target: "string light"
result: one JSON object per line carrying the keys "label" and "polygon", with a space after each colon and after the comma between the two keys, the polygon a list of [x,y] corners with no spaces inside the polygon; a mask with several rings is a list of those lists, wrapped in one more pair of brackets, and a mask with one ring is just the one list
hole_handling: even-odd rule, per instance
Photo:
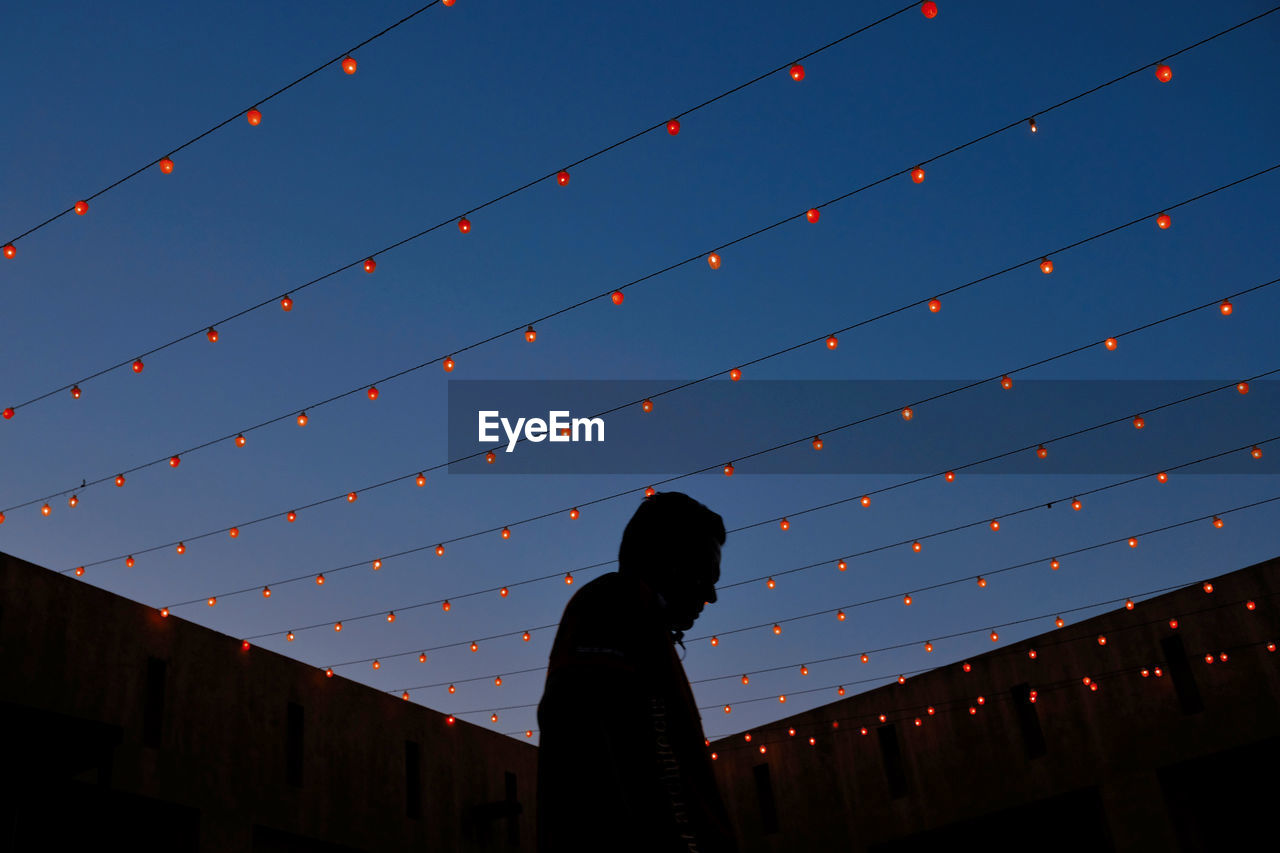
{"label": "string light", "polygon": [[1160,82],[1169,82],[1172,78],[1172,69],[1166,64],[1160,63],[1162,64],[1157,65],[1155,73],[1157,78]]}
{"label": "string light", "polygon": [[80,200],[75,203],[74,208],[76,215],[85,215],[89,208],[88,202],[84,200]]}
{"label": "string light", "polygon": [[819,436],[815,436],[812,441],[812,445],[815,450],[822,450],[824,445],[822,438]]}
{"label": "string light", "polygon": [[471,230],[471,223],[468,218],[464,216],[458,220],[458,226],[460,233],[465,234],[469,233]]}
{"label": "string light", "polygon": [[231,527],[228,531],[228,535],[232,538],[237,538],[239,535],[239,527]]}
{"label": "string light", "polygon": [[1106,349],[1110,351],[1115,351],[1119,345],[1115,337],[1109,337],[1104,341],[1104,345]]}
{"label": "string light", "polygon": [[939,299],[935,298],[929,300],[928,305],[930,312],[934,313],[938,313],[941,308],[941,303]]}
{"label": "string light", "polygon": [[1007,375],[1003,375],[1000,381],[1001,387],[1005,390],[1010,390],[1013,385],[1013,380]]}
{"label": "string light", "polygon": [[579,509],[575,507],[570,510],[569,516],[571,520],[577,520],[580,516]]}
{"label": "string light", "polygon": [[1050,566],[1051,570],[1056,571],[1060,568],[1060,564],[1058,559],[1055,558],[1050,560]]}
{"label": "string light", "polygon": [[165,174],[171,174],[174,170],[174,163],[172,159],[168,157],[163,157],[158,164],[161,172]]}
{"label": "string light", "polygon": [[1167,483],[1169,478],[1167,472],[1161,471],[1156,476],[1157,481],[1162,484]]}
{"label": "string light", "polygon": [[621,305],[624,300],[624,295],[621,290],[616,290],[612,292],[611,297],[612,302],[616,305]]}
{"label": "string light", "polygon": [[446,357],[442,362],[442,367],[445,372],[452,372],[455,367],[455,363],[452,357]]}
{"label": "string light", "polygon": [[1138,544],[1138,541],[1136,537],[1130,537],[1128,540],[1128,545],[1132,548],[1136,548]]}
{"label": "string light", "polygon": [[811,208],[806,213],[806,218],[809,223],[817,223],[820,218],[820,211],[816,208]]}
{"label": "string light", "polygon": [[785,518],[780,520],[779,525],[781,530],[785,531],[789,530],[789,520]]}
{"label": "string light", "polygon": [[115,478],[115,485],[122,488],[126,481],[126,480],[122,473]]}
{"label": "string light", "polygon": [[496,454],[491,451],[486,453],[485,460],[487,464],[494,464],[496,461]]}
{"label": "string light", "polygon": [[537,338],[537,333],[531,324],[527,328],[524,334],[525,340],[530,343],[534,343]]}
{"label": "string light", "polygon": [[989,523],[990,529],[993,531],[1000,531],[1000,522],[996,519],[992,519]]}
{"label": "string light", "polygon": [[297,416],[296,420],[298,427],[303,427],[307,424],[309,419],[305,411],[303,411]]}
{"label": "string light", "polygon": [[901,412],[901,416],[904,421],[909,421],[913,418],[914,414],[912,407],[904,407]]}
{"label": "string light", "polygon": [[1249,391],[1249,382],[1239,382],[1236,387],[1238,393],[1242,394],[1247,394]]}
{"label": "string light", "polygon": [[566,170],[561,170],[556,174],[557,181],[560,186],[567,186],[570,180],[570,173]]}
{"label": "string light", "polygon": [[131,568],[135,565],[135,560],[131,555],[126,558],[125,563],[126,567]]}
{"label": "string light", "polygon": [[666,128],[668,133],[673,136],[679,134],[681,125],[677,119],[672,119],[667,122]]}
{"label": "string light", "polygon": [[925,179],[925,170],[921,167],[918,166],[911,171],[911,179],[917,184],[923,183]]}
{"label": "string light", "polygon": [[723,468],[723,473],[727,476],[732,476],[734,472],[734,466],[731,464],[726,464]]}
{"label": "string light", "polygon": [[734,368],[730,370],[729,375],[730,379],[735,382],[740,380],[742,375],[742,371],[738,368]]}
{"label": "string light", "polygon": [[921,5],[921,11],[924,17],[928,19],[932,19],[937,16],[938,12],[937,4],[932,0],[928,0]]}
{"label": "string light", "polygon": [[382,559],[375,559],[371,565],[373,571],[379,571],[382,566]]}
{"label": "string light", "polygon": [[1261,459],[1263,455],[1261,448],[1255,445],[1250,449],[1251,456],[1255,459]]}
{"label": "string light", "polygon": [[1214,516],[1212,522],[1214,528],[1221,529],[1224,525],[1223,521],[1219,516]]}
{"label": "string light", "polygon": [[914,541],[911,546],[914,553],[920,553],[922,549],[922,544],[918,541]]}
{"label": "string light", "polygon": [[567,572],[564,578],[564,583],[567,585],[572,585],[574,581],[574,578],[572,574]]}
{"label": "string light", "polygon": [[1028,119],[1028,123],[1029,129],[1032,134],[1036,134],[1038,131],[1038,127],[1036,121],[1034,117]]}
{"label": "string light", "polygon": [[239,448],[243,448],[246,444],[246,437],[242,434],[238,434],[234,440],[235,445]]}
{"label": "string light", "polygon": [[1054,265],[1052,261],[1046,257],[1042,259],[1039,266],[1042,273],[1049,276],[1054,270]]}
{"label": "string light", "polygon": [[260,124],[262,119],[262,114],[257,108],[253,108],[247,111],[246,116],[247,122],[252,126],[256,126]]}
{"label": "string light", "polygon": [[132,368],[133,372],[137,373],[141,373],[143,371],[144,367],[143,361],[140,358],[135,360],[132,364]]}
{"label": "string light", "polygon": [[1162,230],[1166,230],[1171,227],[1171,218],[1167,213],[1162,213],[1156,217],[1156,223],[1158,228]]}
{"label": "string light", "polygon": [[842,572],[847,570],[847,564],[845,560],[841,559],[837,561],[837,569]]}
{"label": "string light", "polygon": [[70,508],[75,508],[79,501],[77,494],[73,494],[68,500],[68,504]]}
{"label": "string light", "polygon": [[499,590],[499,595],[504,598],[509,595],[509,589],[505,586]]}
{"label": "string light", "polygon": [[46,517],[50,516],[52,511],[50,505],[46,502],[41,508],[41,514]]}
{"label": "string light", "polygon": [[269,598],[272,594],[269,586],[264,586],[262,592],[263,598]]}
{"label": "string light", "polygon": [[861,505],[865,508],[869,507],[871,501],[869,495],[863,495],[860,501]]}
{"label": "string light", "polygon": [[1220,313],[1224,316],[1229,316],[1233,311],[1233,304],[1227,299],[1223,299],[1219,306]]}
{"label": "string light", "polygon": [[294,303],[292,299],[288,294],[281,299],[280,304],[282,311],[289,312],[292,310]]}
{"label": "string light", "polygon": [[1082,503],[1077,497],[1072,499],[1071,506],[1074,511],[1080,511],[1082,508]]}
{"label": "string light", "polygon": [[419,472],[415,479],[416,485],[420,488],[426,486],[426,479],[423,473]]}
{"label": "string light", "polygon": [[354,75],[357,70],[357,63],[355,59],[350,56],[345,56],[341,62],[341,66],[344,72],[349,75]]}
{"label": "string light", "polygon": [[207,338],[211,343],[215,343],[219,340],[219,335],[217,331],[214,327],[209,327],[206,333]]}
{"label": "string light", "polygon": [[805,69],[801,64],[796,63],[790,66],[789,73],[792,79],[798,82],[803,80],[805,76]]}
{"label": "string light", "polygon": [[286,634],[286,640],[291,643],[295,638],[295,636],[291,629]]}
{"label": "string light", "polygon": [[981,576],[977,576],[976,583],[979,588],[986,588],[987,584],[985,577]]}

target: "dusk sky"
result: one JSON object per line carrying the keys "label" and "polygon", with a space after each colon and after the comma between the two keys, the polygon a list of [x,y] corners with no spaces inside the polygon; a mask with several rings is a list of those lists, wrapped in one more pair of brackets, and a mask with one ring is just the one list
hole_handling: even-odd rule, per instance
{"label": "dusk sky", "polygon": [[[721,571],[724,591],[688,634],[686,663],[709,737],[735,732],[930,667],[949,663],[1114,607],[1123,600],[1234,570],[1280,554],[1280,500],[1229,514],[1228,510],[1279,496],[1280,385],[1273,376],[1153,412],[1181,396],[1280,370],[1280,286],[1275,281],[1277,169],[1180,207],[1178,203],[1280,165],[1275,77],[1280,11],[1174,57],[1174,53],[1272,8],[1265,3],[941,2],[935,19],[911,8],[804,61],[800,82],[785,70],[795,59],[902,8],[898,3],[528,3],[470,0],[432,7],[352,54],[359,68],[348,76],[336,60],[421,4],[417,3],[26,4],[7,9],[2,46],[13,85],[6,87],[0,235],[17,253],[0,261],[0,407],[18,407],[0,426],[0,550],[79,579],[306,663],[516,737],[536,724],[544,664],[567,597],[606,570],[644,489],[672,473],[509,473],[475,459],[450,469],[451,380],[600,380],[617,383],[609,436],[713,469],[656,486],[688,493],[724,516],[729,533]],[[755,380],[889,380],[831,412],[779,387],[776,406],[732,407],[729,369],[804,342],[806,346],[743,368],[740,390]],[[962,469],[976,459],[1045,442],[1053,465],[1038,473],[1029,449],[1011,474]],[[888,465],[826,474],[810,460],[853,448]],[[1089,495],[1073,513],[1072,496],[1233,449],[1234,456]],[[896,462],[914,430],[939,467]],[[143,166],[138,175],[22,238],[17,236]],[[921,404],[920,389],[986,380],[980,387]],[[834,432],[840,424],[909,404],[914,413]],[[1055,398],[1037,379],[1097,382]],[[849,613],[787,622],[776,636],[768,624],[840,606]],[[685,112],[774,68],[773,74],[702,109]],[[812,661],[904,644],[899,650],[816,665]],[[330,65],[272,100],[261,99],[330,59]],[[1046,109],[1136,69],[1135,74],[1051,112]],[[1048,439],[1113,419],[1123,421],[1055,444]],[[1003,373],[1080,347],[1076,353],[997,381]],[[808,513],[934,472],[938,477]],[[1053,556],[1132,535],[1140,539],[1061,558]],[[608,293],[687,259],[693,261],[625,288],[621,306]],[[939,159],[938,155],[1013,123],[1017,126]],[[752,460],[748,454],[794,439],[797,446]],[[1198,306],[1208,306],[1134,334],[1122,333]],[[648,132],[578,166],[572,164],[648,128]],[[482,204],[541,177],[540,183],[480,210]],[[181,151],[175,149],[231,116],[235,119]]]}

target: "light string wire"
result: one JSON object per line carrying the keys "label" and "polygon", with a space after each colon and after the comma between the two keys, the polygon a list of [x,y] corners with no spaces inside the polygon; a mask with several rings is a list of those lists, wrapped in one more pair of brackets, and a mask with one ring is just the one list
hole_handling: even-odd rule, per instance
{"label": "light string wire", "polygon": [[[703,258],[707,253],[702,252],[629,282],[609,291],[591,296],[541,316],[528,323],[518,325],[452,350],[445,356],[438,356],[370,383],[387,382],[424,368],[445,358],[480,347],[511,334],[522,332],[526,325],[540,323],[577,309],[595,301],[639,284]],[[204,333],[210,328],[214,328],[272,304],[281,299],[334,276],[456,221],[456,218],[450,218],[291,289],[282,294],[267,299],[143,352],[138,358],[144,358]],[[829,200],[817,207],[830,206],[902,175],[921,165],[934,162],[1022,124],[1026,119],[1022,117],[981,136],[928,158],[915,161],[915,165],[897,171]],[[1138,73],[1150,66],[1148,62],[1128,72],[1055,104],[1036,111],[1034,115],[1045,115]],[[1164,56],[1171,58],[1203,45],[1279,10],[1279,6]],[[808,210],[789,216],[718,246],[720,250],[743,242],[806,215]],[[15,411],[77,386],[78,381],[49,390],[9,408]],[[131,364],[134,359],[125,359],[82,378],[79,382],[86,382]],[[309,408],[315,408],[365,390],[368,384],[312,404]],[[251,428],[256,429],[292,415],[282,415]],[[515,190],[491,200],[481,207],[487,206],[520,190]],[[526,184],[522,189],[533,185],[555,174],[551,173]],[[712,99],[681,114],[685,114],[715,101]],[[635,135],[641,135],[663,125],[655,125]],[[756,79],[761,79],[779,70],[775,69]],[[1182,205],[1173,205],[1162,210],[1171,210]],[[943,294],[955,292],[961,288],[956,288]],[[1061,252],[1073,247],[1069,246],[1057,251]],[[894,14],[901,14],[912,5]],[[1186,204],[1198,199],[1191,199],[1181,204]],[[471,213],[481,208],[473,206]]]}

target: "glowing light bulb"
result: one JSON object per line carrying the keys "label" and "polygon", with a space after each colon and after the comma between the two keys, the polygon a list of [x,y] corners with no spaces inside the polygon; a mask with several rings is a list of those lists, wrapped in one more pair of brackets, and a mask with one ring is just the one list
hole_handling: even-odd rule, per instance
{"label": "glowing light bulb", "polygon": [[1166,230],[1171,227],[1171,219],[1168,214],[1162,213],[1156,217],[1156,225],[1162,230]]}
{"label": "glowing light bulb", "polygon": [[949,483],[954,482],[955,478],[955,474],[954,471],[946,471],[943,476],[944,480]]}
{"label": "glowing light bulb", "polygon": [[1220,313],[1224,316],[1229,316],[1233,311],[1233,304],[1227,299],[1223,299],[1219,306]]}
{"label": "glowing light bulb", "polygon": [[738,368],[734,368],[729,371],[729,376],[732,381],[739,381],[742,375],[742,371]]}
{"label": "glowing light bulb", "polygon": [[1059,617],[1055,617],[1055,626],[1059,628],[1063,627],[1064,621],[1062,617],[1058,616]]}
{"label": "glowing light bulb", "polygon": [[291,630],[286,633],[286,641],[292,642],[295,638],[294,634]]}
{"label": "glowing light bulb", "polygon": [[125,563],[126,567],[132,568],[134,566],[135,562],[134,558],[131,555],[126,558]]}
{"label": "glowing light bulb", "polygon": [[1031,659],[1036,659],[1037,655],[1037,651],[1033,648],[1028,650],[1028,657]]}
{"label": "glowing light bulb", "polygon": [[869,655],[865,653],[860,655],[860,662],[864,664],[869,663]]}
{"label": "glowing light bulb", "polygon": [[500,532],[501,538],[505,540],[510,538],[511,534],[509,528],[504,526]]}
{"label": "glowing light bulb", "polygon": [[1217,516],[1213,516],[1212,523],[1215,528],[1220,529],[1224,526],[1223,520]]}
{"label": "glowing light bulb", "polygon": [[532,343],[536,341],[537,337],[537,332],[530,324],[525,331],[524,336],[527,342]]}
{"label": "glowing light bulb", "polygon": [[286,295],[281,300],[280,305],[282,310],[289,313],[293,307],[293,301],[290,296]]}
{"label": "glowing light bulb", "polygon": [[471,223],[468,218],[464,216],[459,219],[458,226],[460,233],[465,234],[469,233],[471,229]]}
{"label": "glowing light bulb", "polygon": [[211,327],[207,330],[206,335],[207,339],[212,343],[216,343],[219,339],[219,335],[215,327]]}
{"label": "glowing light bulb", "polygon": [[780,520],[780,528],[783,532],[789,530],[789,520],[785,518]]}
{"label": "glowing light bulb", "polygon": [[1050,566],[1051,570],[1056,571],[1060,568],[1060,562],[1055,558],[1050,560]]}
{"label": "glowing light bulb", "polygon": [[228,530],[228,535],[232,538],[237,538],[239,535],[239,531],[238,527],[233,527]]}
{"label": "glowing light bulb", "polygon": [[905,675],[899,675],[897,679],[897,681],[901,686],[901,684],[905,684],[905,679],[906,681]]}
{"label": "glowing light bulb", "polygon": [[905,594],[903,598],[903,602],[905,606],[910,606],[912,603],[912,598],[909,594]]}
{"label": "glowing light bulb", "polygon": [[78,385],[74,385],[70,390],[71,396],[75,399],[80,399],[82,393],[80,388]]}
{"label": "glowing light bulb", "polygon": [[642,410],[646,413],[652,413],[654,406],[650,399],[646,399],[641,403]]}
{"label": "glowing light bulb", "polygon": [[253,108],[247,111],[246,116],[247,122],[252,126],[256,126],[260,124],[262,119],[262,114],[257,108]]}
{"label": "glowing light bulb", "polygon": [[424,487],[426,483],[426,479],[423,473],[420,472],[416,477],[415,482],[418,487]]}
{"label": "glowing light bulb", "polygon": [[371,665],[373,669],[378,670],[381,666],[380,661],[375,659]]}
{"label": "glowing light bulb", "polygon": [[982,576],[978,576],[976,580],[977,586],[981,588],[986,588],[987,584],[986,578]]}
{"label": "glowing light bulb", "polygon": [[170,158],[166,157],[161,159],[158,163],[160,170],[165,174],[171,174],[174,170],[174,161]]}
{"label": "glowing light bulb", "polygon": [[246,440],[243,434],[238,434],[234,440],[235,445],[240,448],[244,447],[246,443]]}
{"label": "glowing light bulb", "polygon": [[926,652],[932,652],[934,647],[930,640],[924,644],[924,648]]}
{"label": "glowing light bulb", "polygon": [[1251,448],[1250,452],[1251,456],[1255,459],[1259,459],[1263,457],[1263,452],[1260,447],[1255,445]]}
{"label": "glowing light bulb", "polygon": [[680,132],[680,121],[673,119],[667,122],[666,128],[668,133],[673,136],[676,135]]}
{"label": "glowing light bulb", "polygon": [[901,412],[901,416],[904,421],[910,421],[914,415],[912,407],[904,407]]}
{"label": "glowing light bulb", "polygon": [[930,312],[934,313],[938,313],[941,308],[941,303],[939,299],[935,298],[928,301],[928,308]]}
{"label": "glowing light bulb", "polygon": [[529,642],[531,639],[531,635],[529,631],[525,631],[522,636],[522,640],[525,642]]}
{"label": "glowing light bulb", "polygon": [[775,580],[771,577],[767,579],[766,585],[768,589],[773,590],[776,586]]}
{"label": "glowing light bulb", "polygon": [[427,656],[425,652],[421,652],[418,659],[420,663],[425,663],[427,660]]}
{"label": "glowing light bulb", "polygon": [[815,436],[812,441],[812,445],[815,450],[822,450],[824,445],[823,439],[819,436]]}
{"label": "glowing light bulb", "polygon": [[1071,506],[1074,511],[1078,511],[1082,509],[1082,502],[1078,498],[1074,498],[1071,503]]}
{"label": "glowing light bulb", "polygon": [[723,471],[726,476],[732,476],[734,472],[734,466],[731,464],[727,464],[723,467]]}
{"label": "glowing light bulb", "polygon": [[1118,343],[1117,339],[1113,337],[1109,337],[1104,341],[1104,345],[1107,350],[1111,351],[1115,351],[1118,347]]}
{"label": "glowing light bulb", "polygon": [[646,498],[653,497],[654,494],[656,494],[656,490],[652,487],[646,487],[644,494]]}
{"label": "glowing light bulb", "polygon": [[470,651],[474,653],[478,651],[478,643],[474,641],[470,645]]}
{"label": "glowing light bulb", "polygon": [[1156,476],[1157,481],[1162,484],[1168,483],[1168,477],[1167,472],[1161,471]]}
{"label": "glowing light bulb", "polygon": [[826,340],[826,345],[828,349],[834,350],[838,345],[838,340],[834,334],[831,334]]}
{"label": "glowing light bulb", "polygon": [[743,685],[749,685],[749,676],[745,674],[741,676],[741,681]]}
{"label": "glowing light bulb", "polygon": [[779,624],[775,623],[772,630],[775,635],[780,635],[782,629]]}
{"label": "glowing light bulb", "polygon": [[1130,599],[1126,599],[1125,606],[1126,610],[1130,610],[1131,611],[1135,609],[1135,603]]}
{"label": "glowing light bulb", "polygon": [[74,208],[77,215],[83,215],[87,213],[89,207],[87,201],[81,200],[75,203]]}
{"label": "glowing light bulb", "polygon": [[1138,541],[1136,537],[1130,537],[1128,540],[1128,545],[1132,548],[1136,548],[1138,544]]}
{"label": "glowing light bulb", "polygon": [[318,573],[315,579],[315,583],[318,585],[322,585],[326,582],[323,573]]}
{"label": "glowing light bulb", "polygon": [[1143,429],[1145,426],[1145,419],[1141,416],[1135,416],[1132,422],[1135,429]]}
{"label": "glowing light bulb", "polygon": [[449,600],[442,601],[442,612],[449,612],[451,608],[451,604]]}
{"label": "glowing light bulb", "polygon": [[921,8],[922,13],[927,19],[931,19],[937,16],[938,12],[937,4],[931,0],[927,0],[927,2],[922,3]]}
{"label": "glowing light bulb", "polygon": [[570,573],[566,573],[564,580],[565,585],[572,585],[574,581],[574,576]]}
{"label": "glowing light bulb", "polygon": [[132,368],[135,373],[141,373],[144,368],[144,364],[140,358],[133,361]]}
{"label": "glowing light bulb", "polygon": [[795,63],[790,67],[789,72],[792,79],[798,82],[804,79],[805,75],[805,69],[801,64]]}
{"label": "glowing light bulb", "polygon": [[1047,448],[1043,445],[1039,445],[1036,450],[1037,458],[1043,459],[1047,458],[1048,453]]}
{"label": "glowing light bulb", "polygon": [[817,223],[820,218],[820,211],[816,208],[811,208],[805,214],[808,222],[813,223]]}
{"label": "glowing light bulb", "polygon": [[212,596],[207,599],[208,606],[212,607],[216,605],[216,597]]}
{"label": "glowing light bulb", "polygon": [[846,615],[843,610],[839,610],[836,615],[838,621],[845,621]]}
{"label": "glowing light bulb", "polygon": [[1052,273],[1054,269],[1054,266],[1052,261],[1046,257],[1040,263],[1040,269],[1043,274],[1047,275]]}
{"label": "glowing light bulb", "polygon": [[357,63],[355,59],[349,56],[343,58],[341,63],[343,71],[349,75],[355,74],[357,70]]}
{"label": "glowing light bulb", "polygon": [[1161,63],[1162,64],[1157,65],[1155,72],[1156,78],[1161,82],[1169,82],[1172,78],[1172,70],[1169,65]]}
{"label": "glowing light bulb", "polygon": [[176,552],[180,555],[186,553],[186,547],[183,542],[179,542],[175,548]]}
{"label": "glowing light bulb", "polygon": [[922,183],[925,179],[925,170],[921,167],[916,167],[911,172],[911,179],[918,184]]}
{"label": "glowing light bulb", "polygon": [[922,544],[918,541],[914,541],[911,546],[914,553],[920,553],[922,549]]}
{"label": "glowing light bulb", "polygon": [[126,481],[124,476],[121,474],[116,477],[114,481],[117,487],[123,487]]}
{"label": "glowing light bulb", "polygon": [[1000,381],[1001,387],[1006,390],[1011,389],[1013,385],[1013,380],[1007,375],[1003,375]]}
{"label": "glowing light bulb", "polygon": [[[169,609],[166,607],[162,607],[159,612],[162,618],[167,618],[169,615]],[[80,569],[77,573],[82,574],[84,570]]]}
{"label": "glowing light bulb", "polygon": [[1028,118],[1028,126],[1031,133],[1034,134],[1038,132],[1038,127],[1035,118]]}
{"label": "glowing light bulb", "polygon": [[1107,642],[1107,639],[1105,635],[1099,635],[1097,638],[1097,643],[1101,646],[1105,646]]}
{"label": "glowing light bulb", "polygon": [[719,641],[717,636],[713,636],[710,640],[710,645],[714,647],[719,646]]}
{"label": "glowing light bulb", "polygon": [[496,461],[496,454],[491,451],[486,453],[485,459],[486,463],[490,464],[494,464]]}
{"label": "glowing light bulb", "polygon": [[871,501],[869,495],[864,495],[860,500],[861,505],[865,508],[869,507]]}
{"label": "glowing light bulb", "polygon": [[47,502],[42,505],[40,512],[43,516],[47,517],[51,515],[51,507]]}
{"label": "glowing light bulb", "polygon": [[570,180],[570,173],[566,170],[559,170],[556,176],[557,183],[561,186],[566,186]]}
{"label": "glowing light bulb", "polygon": [[305,411],[299,414],[296,419],[297,425],[300,427],[304,427],[307,423],[309,419]]}
{"label": "glowing light bulb", "polygon": [[68,504],[70,508],[75,508],[79,501],[77,494],[73,494],[68,500]]}
{"label": "glowing light bulb", "polygon": [[264,586],[262,592],[263,598],[269,598],[271,595],[271,591],[269,586]]}
{"label": "glowing light bulb", "polygon": [[842,559],[837,561],[837,569],[842,572],[847,570],[847,563]]}
{"label": "glowing light bulb", "polygon": [[243,640],[241,645],[242,651],[248,651],[251,647],[251,646],[248,640]]}
{"label": "glowing light bulb", "polygon": [[999,637],[998,633],[993,629],[990,634],[990,638],[992,642],[998,641]]}
{"label": "glowing light bulb", "polygon": [[619,290],[615,290],[611,295],[612,302],[616,305],[621,305],[625,298],[623,293]]}
{"label": "glowing light bulb", "polygon": [[442,363],[442,367],[445,372],[452,372],[455,367],[455,363],[452,357],[446,357]]}
{"label": "glowing light bulb", "polygon": [[1236,387],[1238,393],[1243,394],[1247,394],[1249,391],[1249,382],[1239,382]]}
{"label": "glowing light bulb", "polygon": [[718,253],[712,252],[707,257],[708,266],[713,270],[718,270],[722,263],[721,258]]}

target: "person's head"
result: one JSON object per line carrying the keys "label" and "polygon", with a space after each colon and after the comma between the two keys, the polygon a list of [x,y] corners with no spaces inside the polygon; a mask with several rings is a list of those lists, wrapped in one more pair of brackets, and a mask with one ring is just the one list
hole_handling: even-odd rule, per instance
{"label": "person's head", "polygon": [[657,493],[643,501],[625,528],[619,551],[619,574],[639,578],[664,598],[672,627],[677,631],[687,630],[698,617],[705,603],[716,602],[715,586],[720,576],[720,550],[725,541],[726,535],[722,517],[682,492]]}

